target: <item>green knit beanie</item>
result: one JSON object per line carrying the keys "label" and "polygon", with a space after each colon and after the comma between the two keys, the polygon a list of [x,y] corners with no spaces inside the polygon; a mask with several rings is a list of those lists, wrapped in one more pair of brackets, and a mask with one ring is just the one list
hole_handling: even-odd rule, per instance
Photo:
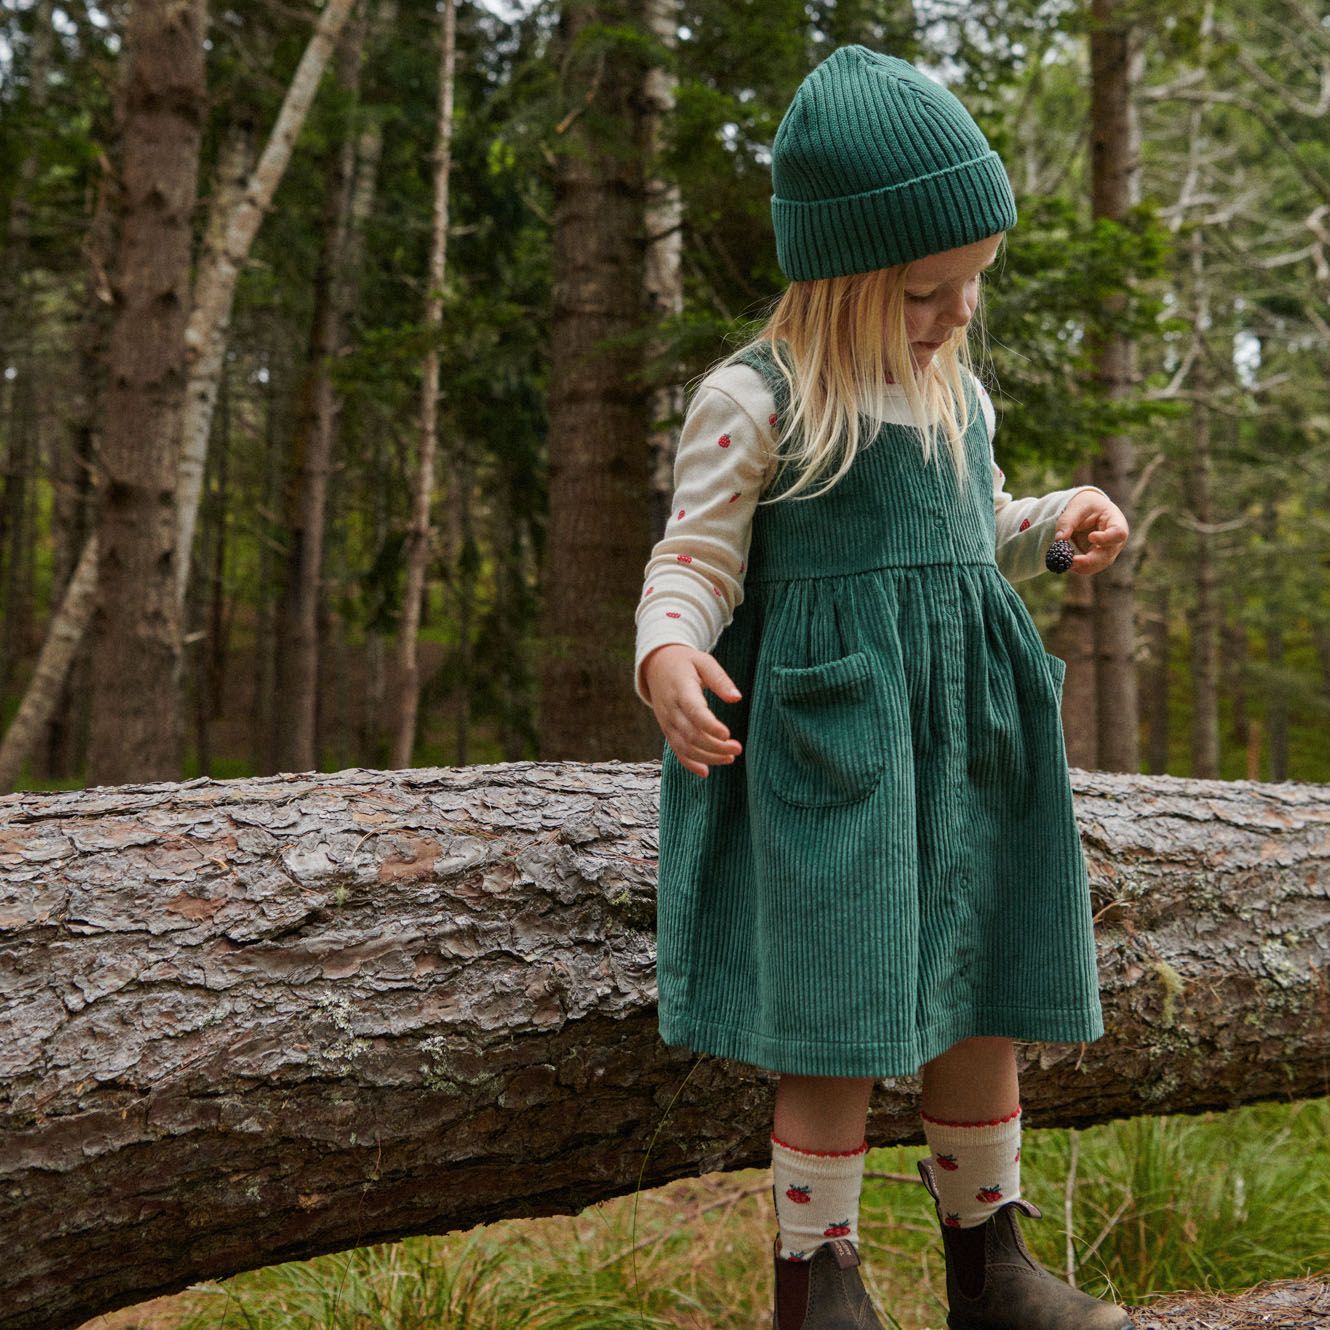
{"label": "green knit beanie", "polygon": [[772,212],[780,268],[791,280],[807,280],[876,270],[968,244],[1011,228],[1016,222],[1015,202],[1002,162],[968,112],[952,94],[906,62],[856,45],[837,49],[804,79],[778,128],[772,151]]}

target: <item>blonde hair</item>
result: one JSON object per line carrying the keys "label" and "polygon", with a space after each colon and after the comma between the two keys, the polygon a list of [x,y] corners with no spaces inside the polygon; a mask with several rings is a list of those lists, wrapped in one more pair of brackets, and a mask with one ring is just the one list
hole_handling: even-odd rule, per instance
{"label": "blonde hair", "polygon": [[[956,329],[920,374],[914,367],[904,320],[905,290],[911,265],[907,263],[865,273],[790,283],[755,337],[723,360],[726,365],[753,348],[767,347],[789,387],[789,403],[781,418],[776,454],[779,464],[791,466],[797,474],[794,485],[765,503],[795,497],[836,466],[822,493],[842,478],[876,430],[864,420],[881,398],[883,387],[892,379],[901,387],[920,441],[924,465],[937,459],[939,440],[944,440],[959,479],[966,475],[964,435],[975,417],[966,407],[965,374],[974,372],[966,328]],[[982,346],[982,300],[974,313]]]}

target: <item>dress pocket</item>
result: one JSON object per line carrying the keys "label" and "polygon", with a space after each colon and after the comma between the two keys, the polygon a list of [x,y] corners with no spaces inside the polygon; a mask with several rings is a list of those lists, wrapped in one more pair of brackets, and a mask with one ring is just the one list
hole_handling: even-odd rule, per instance
{"label": "dress pocket", "polygon": [[1067,668],[1065,660],[1049,652],[1045,652],[1045,658],[1049,671],[1055,694],[1060,701]]}
{"label": "dress pocket", "polygon": [[777,724],[767,758],[769,781],[774,793],[790,804],[813,807],[845,804],[865,799],[879,783],[887,760],[883,689],[867,653],[857,651],[835,660],[807,667],[774,666],[770,682]]}

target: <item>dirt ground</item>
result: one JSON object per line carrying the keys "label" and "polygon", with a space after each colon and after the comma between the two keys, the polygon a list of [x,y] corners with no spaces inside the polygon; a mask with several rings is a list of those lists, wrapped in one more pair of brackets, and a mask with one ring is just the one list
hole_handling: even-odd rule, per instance
{"label": "dirt ground", "polygon": [[1318,1279],[1275,1281],[1240,1294],[1217,1296],[1190,1293],[1159,1300],[1133,1312],[1135,1330],[1311,1330],[1330,1330],[1330,1282]]}

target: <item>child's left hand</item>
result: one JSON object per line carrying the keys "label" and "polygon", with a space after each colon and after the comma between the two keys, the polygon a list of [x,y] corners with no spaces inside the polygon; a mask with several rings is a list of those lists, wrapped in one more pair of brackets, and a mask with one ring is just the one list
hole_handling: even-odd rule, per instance
{"label": "child's left hand", "polygon": [[1069,571],[1085,575],[1091,575],[1102,571],[1112,564],[1127,542],[1129,530],[1125,515],[1107,496],[1096,490],[1087,489],[1079,492],[1068,503],[1058,521],[1055,539],[1069,539],[1079,552],[1073,559]]}

